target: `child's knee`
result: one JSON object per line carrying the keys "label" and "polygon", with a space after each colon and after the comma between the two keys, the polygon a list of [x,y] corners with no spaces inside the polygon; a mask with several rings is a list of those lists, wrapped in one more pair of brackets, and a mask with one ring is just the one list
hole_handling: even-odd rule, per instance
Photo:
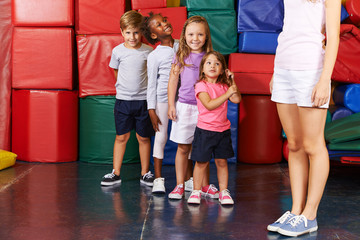
{"label": "child's knee", "polygon": [[130,134],[126,133],[127,134],[117,135],[116,134],[115,143],[119,144],[126,143],[127,143],[128,139],[129,141]]}
{"label": "child's knee", "polygon": [[215,162],[216,166],[222,168],[227,167],[227,160],[225,159],[215,159]]}
{"label": "child's knee", "polygon": [[139,143],[140,144],[150,144],[150,138],[148,137],[143,137],[137,134],[136,136]]}
{"label": "child's knee", "polygon": [[190,152],[191,148],[191,145],[185,144],[179,144],[178,146],[178,150],[180,154],[188,156]]}

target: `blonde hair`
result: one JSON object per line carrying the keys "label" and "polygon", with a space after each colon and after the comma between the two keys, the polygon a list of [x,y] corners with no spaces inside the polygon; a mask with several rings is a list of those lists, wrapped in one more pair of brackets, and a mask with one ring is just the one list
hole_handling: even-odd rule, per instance
{"label": "blonde hair", "polygon": [[204,17],[200,16],[192,16],[186,21],[182,30],[179,42],[179,48],[176,54],[178,64],[179,64],[181,68],[185,66],[190,66],[185,64],[185,59],[190,55],[191,51],[190,47],[187,45],[186,40],[186,34],[185,36],[187,26],[192,23],[200,23],[204,24],[205,28],[206,39],[204,44],[202,48],[203,48],[203,51],[208,52],[213,50],[211,39],[210,30],[207,20]]}
{"label": "blonde hair", "polygon": [[143,19],[143,16],[138,12],[134,10],[131,10],[126,12],[121,16],[120,21],[120,28],[123,30],[129,27],[134,28],[140,27],[142,23]]}
{"label": "blonde hair", "polygon": [[221,64],[222,68],[222,72],[218,77],[216,81],[216,83],[219,83],[224,84],[230,87],[232,83],[230,79],[227,78],[225,71],[227,68],[226,62],[224,56],[220,53],[216,51],[209,51],[211,52],[207,52],[203,57],[200,64],[199,71],[199,78],[198,82],[204,80],[206,80],[206,77],[203,71],[205,62],[210,55],[214,55]]}

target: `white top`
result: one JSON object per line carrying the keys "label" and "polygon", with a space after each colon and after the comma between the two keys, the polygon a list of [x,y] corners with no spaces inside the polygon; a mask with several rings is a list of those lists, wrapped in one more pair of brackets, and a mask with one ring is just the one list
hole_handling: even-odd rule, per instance
{"label": "white top", "polygon": [[275,68],[278,68],[292,70],[313,70],[323,68],[323,63],[325,51],[323,48],[323,44],[325,29],[325,0],[318,0],[314,2],[307,0],[284,0],[284,9],[285,13],[283,29],[278,38],[278,46],[276,51],[275,64]]}
{"label": "white top", "polygon": [[156,104],[157,102],[166,103],[168,102],[167,90],[170,73],[173,58],[177,51],[179,47],[179,41],[175,39],[173,47],[159,45],[148,55],[147,64],[148,83],[147,88],[147,103],[148,109],[155,109]]}
{"label": "white top", "polygon": [[112,54],[109,66],[114,69],[118,69],[117,81],[115,85],[116,89],[116,98],[122,100],[146,100],[147,82],[147,58],[152,49],[153,48],[143,43],[140,48],[136,49],[130,49],[125,47],[123,43],[114,48],[112,51]]}

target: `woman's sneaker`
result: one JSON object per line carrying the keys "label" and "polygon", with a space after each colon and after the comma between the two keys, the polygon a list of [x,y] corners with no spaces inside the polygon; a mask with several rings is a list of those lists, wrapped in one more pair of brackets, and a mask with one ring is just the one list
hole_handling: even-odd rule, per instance
{"label": "woman's sneaker", "polygon": [[104,186],[111,186],[116,184],[121,183],[121,179],[120,176],[114,174],[115,170],[113,170],[112,173],[109,173],[103,176],[105,177],[102,178],[101,185]]}
{"label": "woman's sneaker", "polygon": [[219,201],[221,205],[233,205],[234,203],[233,199],[231,198],[230,193],[228,189],[224,190],[219,193]]}
{"label": "woman's sneaker", "polygon": [[201,194],[205,196],[209,197],[213,199],[218,199],[219,197],[219,190],[212,184],[206,186],[201,188]]}
{"label": "woman's sneaker", "polygon": [[165,191],[164,178],[163,178],[159,177],[161,178],[156,178],[153,183],[152,193],[165,193]]}
{"label": "woman's sneaker", "polygon": [[154,175],[150,172],[152,171],[150,171],[146,173],[142,176],[141,175],[140,182],[140,183],[145,184],[147,186],[153,186],[154,179]]}
{"label": "woman's sneaker", "polygon": [[192,176],[189,180],[185,181],[185,191],[191,192],[192,190],[193,192],[193,178]]}
{"label": "woman's sneaker", "polygon": [[201,200],[201,191],[199,190],[193,190],[187,202],[190,204],[200,204]]}
{"label": "woman's sneaker", "polygon": [[180,184],[176,186],[172,192],[168,194],[169,199],[182,199],[182,198],[184,194],[184,188],[183,184]]}
{"label": "woman's sneaker", "polygon": [[268,231],[277,232],[279,228],[283,225],[287,223],[287,221],[296,215],[291,213],[290,211],[287,211],[278,219],[273,223],[268,225],[267,228]]}
{"label": "woman's sneaker", "polygon": [[288,222],[280,227],[279,226],[278,233],[279,233],[286,236],[296,237],[297,236],[312,232],[317,231],[318,227],[316,219],[312,220],[308,220],[304,215],[297,215],[299,216],[295,216],[288,220]]}

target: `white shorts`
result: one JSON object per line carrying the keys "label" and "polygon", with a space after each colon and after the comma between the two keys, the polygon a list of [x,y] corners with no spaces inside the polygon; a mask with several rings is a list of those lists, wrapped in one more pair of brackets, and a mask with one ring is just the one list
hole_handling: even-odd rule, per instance
{"label": "white shorts", "polygon": [[160,120],[162,124],[160,125],[159,126],[159,130],[155,134],[153,150],[153,157],[155,157],[159,159],[163,159],[164,157],[164,151],[165,145],[167,141],[168,135],[168,121],[169,123],[168,114],[168,103],[158,103],[157,102],[155,111]]}
{"label": "white shorts", "polygon": [[[312,107],[311,97],[313,89],[319,80],[323,69],[314,70],[310,70],[298,71],[275,68],[273,76],[273,86],[271,100],[278,103],[292,104],[296,104],[300,107]],[[328,108],[329,106],[330,96],[327,103],[319,107],[321,108]],[[329,97],[331,90],[331,86],[329,86]]]}
{"label": "white shorts", "polygon": [[176,143],[181,144],[191,144],[194,138],[194,134],[197,123],[198,114],[199,114],[198,110],[197,105],[186,104],[178,101],[176,103],[176,121],[172,121],[172,126],[170,136],[170,140]]}

